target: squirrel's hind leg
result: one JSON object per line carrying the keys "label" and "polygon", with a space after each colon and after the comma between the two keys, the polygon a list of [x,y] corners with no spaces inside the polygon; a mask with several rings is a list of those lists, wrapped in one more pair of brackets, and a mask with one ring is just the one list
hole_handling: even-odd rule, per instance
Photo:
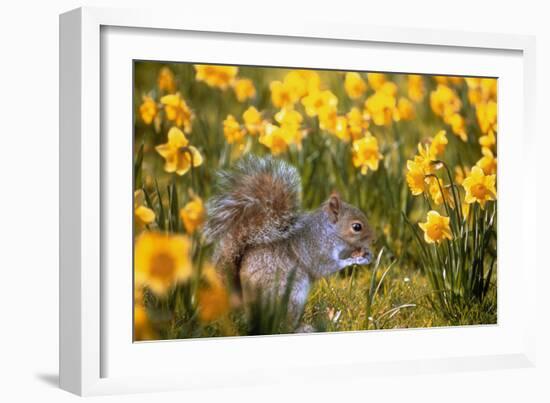
{"label": "squirrel's hind leg", "polygon": [[[243,302],[250,320],[251,308],[259,305],[264,305],[265,299],[276,298],[275,305],[281,307],[282,299],[288,291],[288,287],[290,287],[290,294],[286,306],[286,328],[292,332],[308,332],[313,331],[313,328],[307,328],[301,322],[305,304],[307,300],[310,288],[310,280],[307,274],[299,269],[292,276],[288,270],[274,270],[269,266],[261,263],[266,263],[262,258],[260,254],[256,254],[251,258],[247,257],[243,262],[240,272],[240,277],[242,289]],[[292,283],[288,285],[288,281],[292,278]],[[255,314],[259,314],[258,310],[254,310]],[[259,301],[260,297],[264,302]]]}

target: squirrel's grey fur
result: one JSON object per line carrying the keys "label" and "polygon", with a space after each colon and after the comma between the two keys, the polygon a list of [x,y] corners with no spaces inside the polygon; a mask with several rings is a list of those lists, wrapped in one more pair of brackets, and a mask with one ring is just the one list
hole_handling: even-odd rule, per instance
{"label": "squirrel's grey fur", "polygon": [[[320,207],[313,212],[301,212],[301,180],[296,168],[283,161],[269,157],[263,158],[248,156],[239,161],[232,169],[218,173],[217,192],[207,203],[208,218],[204,233],[208,241],[215,243],[214,259],[217,267],[232,277],[235,286],[241,289],[245,305],[253,300],[259,289],[263,293],[280,293],[284,290],[290,273],[295,272],[290,297],[289,314],[297,326],[312,282],[352,264],[368,264],[372,258],[370,247],[372,235],[365,216],[359,209],[342,201],[336,193]],[[351,230],[352,223],[356,228],[357,223],[361,223],[361,231]]]}

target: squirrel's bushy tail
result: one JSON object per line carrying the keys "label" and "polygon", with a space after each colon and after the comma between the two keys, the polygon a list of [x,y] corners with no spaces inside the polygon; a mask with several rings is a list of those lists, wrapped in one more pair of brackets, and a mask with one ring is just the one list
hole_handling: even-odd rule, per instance
{"label": "squirrel's bushy tail", "polygon": [[247,247],[275,242],[289,237],[297,229],[301,200],[301,188],[300,177],[296,169],[287,163],[270,157],[262,158],[247,156],[238,162],[231,170],[218,172],[217,183],[217,193],[207,203],[208,218],[204,233],[208,241],[216,243],[215,257],[217,266],[225,270],[230,270],[238,276],[238,267],[244,251]]}

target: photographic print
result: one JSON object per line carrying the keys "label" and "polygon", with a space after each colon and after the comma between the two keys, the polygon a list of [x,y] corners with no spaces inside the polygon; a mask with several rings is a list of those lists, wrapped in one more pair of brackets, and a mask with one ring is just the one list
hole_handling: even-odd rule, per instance
{"label": "photographic print", "polygon": [[133,140],[133,215],[134,341],[216,337],[497,324],[497,78],[485,77],[464,77],[369,71],[345,71],[255,66],[221,65],[135,60],[133,71],[134,136]]}

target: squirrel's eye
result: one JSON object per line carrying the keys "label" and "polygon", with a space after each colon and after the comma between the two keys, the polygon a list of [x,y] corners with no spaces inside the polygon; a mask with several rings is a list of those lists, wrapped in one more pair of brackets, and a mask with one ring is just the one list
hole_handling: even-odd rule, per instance
{"label": "squirrel's eye", "polygon": [[362,230],[362,226],[361,223],[356,223],[358,222],[354,223],[353,222],[352,227],[353,231],[358,232],[360,232]]}

